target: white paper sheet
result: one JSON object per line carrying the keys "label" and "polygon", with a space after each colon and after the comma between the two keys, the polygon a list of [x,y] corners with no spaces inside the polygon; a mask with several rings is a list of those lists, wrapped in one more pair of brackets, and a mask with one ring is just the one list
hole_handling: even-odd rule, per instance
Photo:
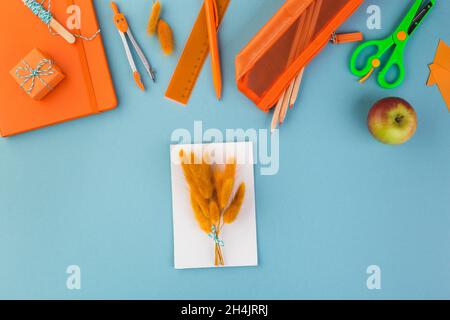
{"label": "white paper sheet", "polygon": [[225,243],[222,249],[225,267],[250,266],[257,266],[258,262],[257,255],[257,246],[255,200],[254,179],[253,145],[250,141],[240,143],[227,143],[196,145],[171,145],[171,164],[174,236],[174,263],[176,269],[197,268],[205,268],[214,267],[214,241],[204,232],[199,228],[191,207],[189,189],[184,177],[179,158],[179,152],[181,148],[186,152],[194,151],[200,157],[206,149],[218,162],[224,163],[233,156],[237,161],[235,193],[240,183],[244,182],[246,186],[245,198],[240,212],[236,220],[231,224],[226,224],[221,231],[220,238]]}

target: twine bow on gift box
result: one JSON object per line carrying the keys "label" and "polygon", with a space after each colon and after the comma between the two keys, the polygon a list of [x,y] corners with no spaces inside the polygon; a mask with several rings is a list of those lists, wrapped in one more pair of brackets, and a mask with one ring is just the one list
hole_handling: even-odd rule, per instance
{"label": "twine bow on gift box", "polygon": [[[20,79],[24,79],[20,86],[29,96],[34,88],[36,83],[36,79],[38,80],[45,86],[50,90],[54,90],[43,78],[53,75],[56,71],[54,68],[54,61],[47,59],[42,59],[34,69],[25,61],[22,62],[24,66],[16,69],[16,76]],[[28,82],[29,84],[28,89],[24,89]]]}

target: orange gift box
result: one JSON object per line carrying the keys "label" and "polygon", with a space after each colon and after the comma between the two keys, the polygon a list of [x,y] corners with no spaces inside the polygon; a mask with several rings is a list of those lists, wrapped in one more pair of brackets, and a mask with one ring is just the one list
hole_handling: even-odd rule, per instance
{"label": "orange gift box", "polygon": [[61,71],[59,67],[55,64],[53,60],[45,55],[37,49],[33,49],[25,58],[10,71],[11,76],[15,79],[21,89],[27,93],[33,100],[41,100],[49,93],[64,79],[64,75]]}
{"label": "orange gift box", "polygon": [[[22,1],[2,1],[2,17],[0,21],[0,38],[3,45],[0,51],[0,135],[5,137],[88,116],[98,114],[113,109],[118,105],[103,45],[101,32],[90,41],[78,37],[74,44],[69,44],[61,36],[52,34],[46,24],[40,21]],[[37,48],[54,60],[60,69],[64,72],[65,78],[42,100],[31,99],[23,90],[29,88],[25,84],[23,89],[10,76],[11,68],[27,55],[32,48]],[[68,29],[72,33],[88,37],[94,35],[99,29],[94,5],[92,0],[52,0],[51,5],[51,13],[54,18],[63,24],[71,18],[70,8],[80,7],[80,29]],[[35,90],[40,87],[40,79],[35,79]],[[35,68],[36,61],[28,61],[31,67]],[[45,81],[50,79],[42,77]]]}

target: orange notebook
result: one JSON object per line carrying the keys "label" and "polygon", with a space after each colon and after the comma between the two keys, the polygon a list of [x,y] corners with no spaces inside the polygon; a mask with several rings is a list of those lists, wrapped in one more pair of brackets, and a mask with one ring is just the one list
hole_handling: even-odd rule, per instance
{"label": "orange notebook", "polygon": [[279,10],[236,57],[236,81],[239,89],[261,109],[266,112],[274,106],[282,94],[301,71],[330,41],[332,35],[340,25],[350,17],[365,0],[286,0],[285,4]]}
{"label": "orange notebook", "polygon": [[[78,39],[72,46],[59,36],[50,34],[47,26],[43,23],[19,0],[9,0],[2,3],[2,19],[0,19],[0,39],[2,46],[0,53],[0,134],[5,137],[109,110],[116,107],[117,101],[100,33],[94,40],[89,41]],[[46,97],[41,101],[36,101],[30,98],[10,75],[9,71],[34,48],[39,49],[53,59],[65,75],[65,79]],[[92,0],[52,0],[51,5],[51,11],[54,17],[64,25],[69,16],[66,12],[69,5],[78,5],[81,13],[81,30],[70,30],[74,32],[87,36],[94,34],[99,28]]]}

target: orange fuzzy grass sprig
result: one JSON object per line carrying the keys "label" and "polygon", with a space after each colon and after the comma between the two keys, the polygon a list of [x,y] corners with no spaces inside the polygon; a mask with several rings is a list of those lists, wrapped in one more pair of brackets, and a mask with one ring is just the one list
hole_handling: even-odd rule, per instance
{"label": "orange fuzzy grass sprig", "polygon": [[166,20],[161,19],[162,6],[159,1],[154,1],[152,7],[150,16],[147,27],[147,33],[151,36],[157,34],[162,50],[165,55],[170,55],[174,50],[174,38],[172,29]]}
{"label": "orange fuzzy grass sprig", "polygon": [[221,231],[224,225],[233,223],[237,218],[242,206],[245,196],[245,183],[241,183],[236,193],[233,196],[233,192],[236,176],[236,163],[235,159],[231,159],[225,166],[224,170],[221,170],[217,164],[209,164],[205,156],[199,160],[193,152],[188,154],[181,150],[179,154],[184,175],[190,191],[191,203],[195,218],[201,230],[208,234],[211,239],[215,242],[215,266],[224,266],[224,261],[222,251],[224,243],[219,237]]}

